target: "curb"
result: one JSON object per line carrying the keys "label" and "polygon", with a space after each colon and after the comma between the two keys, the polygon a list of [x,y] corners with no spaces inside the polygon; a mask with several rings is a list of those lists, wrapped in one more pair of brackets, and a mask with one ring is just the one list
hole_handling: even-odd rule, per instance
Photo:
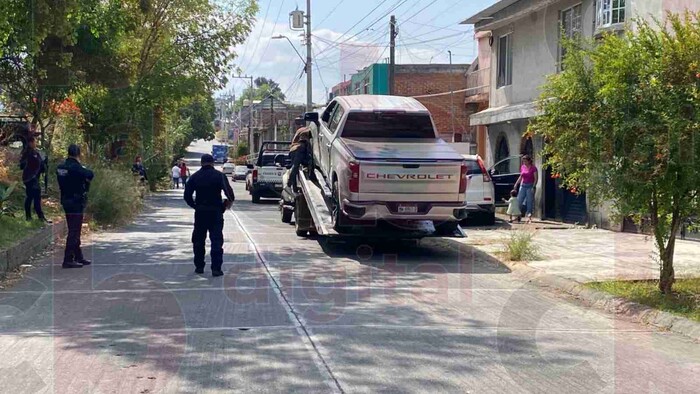
{"label": "curb", "polygon": [[523,262],[504,261],[493,254],[482,250],[490,256],[497,259],[513,271],[517,271],[526,276],[528,282],[541,288],[547,288],[562,292],[581,300],[587,305],[615,315],[621,315],[631,318],[634,322],[650,325],[665,331],[670,331],[687,337],[700,343],[700,323],[693,321],[689,319],[660,310],[600,291],[591,289],[576,281],[551,274],[545,274],[540,270],[529,266]]}
{"label": "curb", "polygon": [[0,250],[0,276],[15,269],[21,265],[26,263],[34,256],[43,251],[57,240],[65,235],[67,229],[65,223],[61,221],[42,228],[38,231],[23,239],[14,245],[6,249]]}

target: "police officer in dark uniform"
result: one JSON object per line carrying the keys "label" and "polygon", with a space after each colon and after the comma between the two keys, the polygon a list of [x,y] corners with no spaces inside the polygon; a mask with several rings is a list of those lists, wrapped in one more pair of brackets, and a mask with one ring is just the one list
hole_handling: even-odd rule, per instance
{"label": "police officer in dark uniform", "polygon": [[34,209],[40,221],[48,222],[44,215],[41,204],[41,196],[40,175],[46,171],[46,164],[40,153],[36,150],[36,140],[33,136],[28,139],[26,148],[20,160],[20,167],[23,171],[23,181],[26,191],[26,196],[24,205],[26,218],[27,221],[31,220],[31,208],[33,203]]}
{"label": "police officer in dark uniform", "polygon": [[[208,232],[211,243],[211,262],[212,276],[217,277],[223,275],[222,267],[223,261],[223,241],[224,213],[235,199],[234,193],[225,175],[214,168],[214,158],[208,154],[201,156],[201,169],[190,177],[185,186],[184,198],[187,204],[195,210],[195,219],[192,239],[194,255],[195,273],[203,275],[205,266],[205,243]],[[222,190],[226,196],[227,200],[222,199]]]}
{"label": "police officer in dark uniform", "polygon": [[85,265],[89,265],[92,263],[85,259],[81,250],[81,231],[83,219],[83,214],[87,201],[87,195],[90,183],[94,176],[93,172],[81,165],[79,161],[80,153],[80,149],[78,145],[73,144],[68,147],[68,157],[63,164],[57,166],[56,172],[61,194],[61,203],[65,212],[68,231],[66,242],[63,264],[63,268],[79,268]]}

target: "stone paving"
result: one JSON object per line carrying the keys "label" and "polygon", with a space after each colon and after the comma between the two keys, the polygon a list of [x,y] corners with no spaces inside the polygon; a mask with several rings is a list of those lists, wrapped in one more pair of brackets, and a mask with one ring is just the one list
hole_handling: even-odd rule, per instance
{"label": "stone paving", "polygon": [[[540,249],[541,259],[526,263],[531,267],[536,268],[545,272],[581,282],[612,280],[631,280],[658,279],[659,269],[655,258],[653,238],[643,235],[600,230],[565,227],[558,229],[538,229],[519,226],[516,231],[532,231],[535,235],[535,240]],[[700,242],[687,240],[677,240],[674,264],[677,277],[700,277]],[[469,237],[463,242],[489,252],[495,252],[503,249],[503,244],[510,234],[508,229],[492,229],[475,228],[467,230]]]}

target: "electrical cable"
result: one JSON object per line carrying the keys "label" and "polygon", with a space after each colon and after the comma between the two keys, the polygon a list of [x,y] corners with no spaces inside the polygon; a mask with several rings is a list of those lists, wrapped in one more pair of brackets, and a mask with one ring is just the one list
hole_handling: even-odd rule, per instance
{"label": "electrical cable", "polygon": [[[282,1],[278,10],[274,23],[275,27],[279,20],[282,10],[286,2],[286,0],[282,0]],[[268,40],[264,50],[263,51],[261,56],[261,60],[263,59],[269,48],[271,41],[271,38]],[[255,70],[256,71],[259,66],[261,62],[262,61],[258,61],[255,66],[256,67],[251,68],[250,73],[251,74],[253,74]],[[274,27],[273,29],[272,36],[274,36]],[[263,33],[264,32],[261,32],[261,37]]]}
{"label": "electrical cable", "polygon": [[251,64],[259,46],[260,41],[262,37],[263,32],[264,32],[267,21],[267,17],[273,0],[270,0],[263,19],[263,24],[260,33],[258,37],[258,40],[256,40],[254,49],[249,60],[247,64],[243,69],[247,69]]}

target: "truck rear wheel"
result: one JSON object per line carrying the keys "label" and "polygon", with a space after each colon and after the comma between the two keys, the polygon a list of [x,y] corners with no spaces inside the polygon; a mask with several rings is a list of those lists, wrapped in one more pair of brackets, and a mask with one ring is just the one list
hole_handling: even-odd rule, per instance
{"label": "truck rear wheel", "polygon": [[342,232],[344,229],[345,217],[342,211],[339,189],[338,188],[337,180],[333,182],[333,187],[332,191],[333,195],[333,203],[332,212],[333,228],[338,232]]}
{"label": "truck rear wheel", "polygon": [[252,201],[255,205],[256,204],[260,202],[260,196],[253,190],[251,191]]}

